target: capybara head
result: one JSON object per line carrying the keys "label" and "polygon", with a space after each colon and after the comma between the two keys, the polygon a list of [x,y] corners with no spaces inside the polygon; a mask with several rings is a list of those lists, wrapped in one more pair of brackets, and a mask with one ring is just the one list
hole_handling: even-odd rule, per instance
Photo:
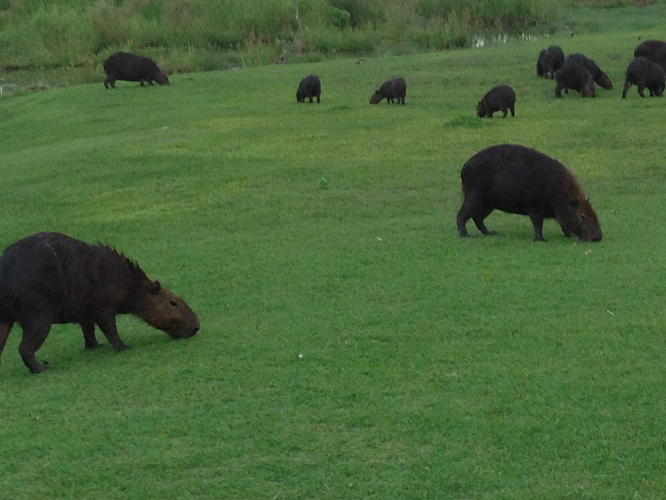
{"label": "capybara head", "polygon": [[600,241],[602,238],[602,233],[596,213],[588,199],[575,197],[569,202],[564,204],[556,217],[565,235],[569,235],[573,234],[583,241],[590,242]]}
{"label": "capybara head", "polygon": [[301,91],[300,87],[297,91],[296,96],[297,102],[301,103],[304,102],[306,95],[305,97],[305,92]]}
{"label": "capybara head", "polygon": [[384,97],[384,95],[381,89],[378,89],[372,96],[370,100],[370,104],[376,104],[380,102]]}
{"label": "capybara head", "polygon": [[481,100],[477,105],[476,109],[478,118],[479,117],[485,117],[487,114],[487,109],[486,105],[485,100]]}
{"label": "capybara head", "polygon": [[196,334],[200,327],[199,318],[185,302],[182,298],[162,286],[158,281],[153,282],[149,280],[142,285],[141,291],[137,293],[135,306],[137,310],[133,312],[150,325],[165,332],[172,338],[188,338]]}
{"label": "capybara head", "polygon": [[170,84],[169,80],[167,76],[163,71],[160,71],[155,74],[152,77],[154,81],[161,85]]}

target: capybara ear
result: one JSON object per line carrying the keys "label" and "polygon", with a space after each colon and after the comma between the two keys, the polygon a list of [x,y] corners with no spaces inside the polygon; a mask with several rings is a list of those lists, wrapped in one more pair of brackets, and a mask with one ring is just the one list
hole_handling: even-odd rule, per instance
{"label": "capybara ear", "polygon": [[571,202],[571,206],[574,207],[578,206],[579,202],[577,199],[573,199]]}
{"label": "capybara ear", "polygon": [[161,285],[159,281],[155,281],[151,286],[150,291],[151,294],[155,295],[159,294],[159,293],[161,289]]}

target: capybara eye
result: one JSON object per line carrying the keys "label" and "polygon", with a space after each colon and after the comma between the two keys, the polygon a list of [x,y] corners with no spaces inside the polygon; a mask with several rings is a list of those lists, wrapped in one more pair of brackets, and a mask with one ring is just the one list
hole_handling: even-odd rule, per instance
{"label": "capybara eye", "polygon": [[581,220],[586,220],[586,219],[585,215],[581,213],[580,216]]}
{"label": "capybara eye", "polygon": [[176,301],[172,300],[170,302],[171,307],[172,306],[177,307],[177,305],[178,305]]}

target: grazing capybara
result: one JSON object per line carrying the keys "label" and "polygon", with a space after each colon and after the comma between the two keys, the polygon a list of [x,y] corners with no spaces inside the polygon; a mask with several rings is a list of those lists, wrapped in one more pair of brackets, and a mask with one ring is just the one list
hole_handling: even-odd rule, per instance
{"label": "grazing capybara", "polygon": [[641,97],[645,97],[644,93],[644,89],[648,87],[651,97],[655,95],[662,98],[665,86],[665,74],[663,69],[660,65],[645,57],[637,57],[630,62],[626,71],[626,78],[622,94],[622,98],[626,98],[627,91],[634,83],[638,88],[638,92]]}
{"label": "grazing capybara", "polygon": [[316,96],[317,103],[320,103],[321,87],[321,83],[319,78],[316,74],[311,74],[302,79],[297,90],[296,98],[299,103],[304,102],[308,97],[311,104]]}
{"label": "grazing capybara", "polygon": [[635,58],[641,57],[645,57],[654,61],[656,53],[661,49],[666,47],[666,42],[659,40],[646,40],[638,45],[635,50],[634,55]]}
{"label": "grazing capybara", "polygon": [[506,117],[509,110],[511,111],[511,117],[515,116],[515,107],[516,95],[513,89],[507,85],[498,85],[485,94],[481,101],[477,105],[477,116],[491,118],[494,112],[499,111],[503,112],[503,117]]}
{"label": "grazing capybara", "polygon": [[534,241],[545,241],[542,233],[544,218],[556,218],[566,237],[574,235],[584,241],[601,241],[602,234],[596,214],[572,173],[560,162],[536,150],[519,145],[504,144],[489,147],[476,153],[464,164],[461,173],[464,200],[457,216],[457,227],[461,237],[468,237],[466,222],[472,218],[479,230],[486,235],[497,234],[484,226],[484,219],[495,209],[510,213],[528,215],[534,226]]}
{"label": "grazing capybara", "polygon": [[609,77],[599,67],[593,60],[584,55],[579,53],[568,55],[564,63],[570,63],[577,64],[583,67],[591,74],[594,81],[603,88],[608,90],[612,89],[612,83]]}
{"label": "grazing capybara", "polygon": [[99,327],[114,348],[120,350],[129,348],[118,335],[115,316],[119,314],[133,314],[152,326],[165,332],[173,338],[187,338],[196,334],[200,326],[198,317],[181,298],[162,286],[159,282],[150,280],[138,264],[108,246],[100,244],[91,245],[60,233],[46,232],[28,236],[10,245],[0,257],[0,355],[15,321],[21,326],[24,334],[18,350],[24,363],[31,372],[38,373],[47,368],[36,360],[35,354],[48,336],[52,323],[78,323],[82,330],[86,348],[99,347],[95,334],[95,324]]}
{"label": "grazing capybara", "polygon": [[125,52],[118,52],[111,55],[103,64],[104,69],[107,75],[103,85],[108,89],[109,85],[115,89],[115,80],[134,81],[139,81],[143,87],[144,82],[153,85],[153,80],[161,85],[169,84],[168,77],[157,65],[152,59],[134,54]]}
{"label": "grazing capybara", "polygon": [[555,94],[558,99],[562,97],[561,91],[564,89],[567,94],[569,89],[575,90],[580,93],[582,97],[596,97],[596,91],[593,78],[589,71],[582,66],[571,62],[566,62],[556,75],[556,85]]}
{"label": "grazing capybara", "polygon": [[541,51],[537,63],[537,76],[554,79],[557,72],[562,66],[565,59],[564,54],[560,46],[552,45]]}
{"label": "grazing capybara", "polygon": [[373,95],[370,100],[370,104],[374,104],[379,103],[383,98],[387,99],[387,104],[395,102],[405,104],[406,91],[407,85],[405,80],[401,77],[396,77],[391,80],[384,82],[378,90]]}

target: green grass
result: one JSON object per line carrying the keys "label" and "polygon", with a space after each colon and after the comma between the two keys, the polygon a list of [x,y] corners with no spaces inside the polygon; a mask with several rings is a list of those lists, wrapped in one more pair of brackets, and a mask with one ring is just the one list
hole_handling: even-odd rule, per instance
{"label": "green grass", "polygon": [[[662,30],[594,34],[427,55],[325,62],[173,76],[171,86],[145,88],[124,81],[108,92],[100,83],[52,90],[0,101],[0,172],[4,187],[0,202],[0,246],[39,230],[59,230],[85,240],[109,242],[138,260],[149,274],[183,296],[201,317],[202,329],[193,339],[175,342],[132,317],[119,321],[120,335],[135,349],[117,354],[108,348],[86,353],[76,325],[55,325],[37,359],[47,359],[55,369],[33,377],[18,357],[19,327],[11,335],[0,366],[0,478],[5,498],[530,498],[662,498],[666,493],[665,370],[663,261],[666,164],[664,99],[639,99],[634,86],[625,101],[620,98],[624,72],[638,39],[659,37]],[[502,142],[522,143],[560,159],[575,172],[598,212],[605,239],[596,245],[566,239],[553,221],[545,223],[546,243],[534,243],[528,218],[494,212],[487,223],[501,234],[487,239],[469,224],[472,239],[459,239],[454,220],[461,201],[460,167],[477,150]],[[536,78],[534,66],[539,51],[551,42],[591,56],[609,74],[616,87],[592,100],[573,94],[555,100],[553,82]],[[511,84],[518,96],[515,118],[480,120],[473,115],[477,100],[499,82]],[[409,82],[406,106],[367,103],[380,82],[398,73]],[[297,104],[294,95],[299,79],[314,71],[323,81],[322,104]]]}

